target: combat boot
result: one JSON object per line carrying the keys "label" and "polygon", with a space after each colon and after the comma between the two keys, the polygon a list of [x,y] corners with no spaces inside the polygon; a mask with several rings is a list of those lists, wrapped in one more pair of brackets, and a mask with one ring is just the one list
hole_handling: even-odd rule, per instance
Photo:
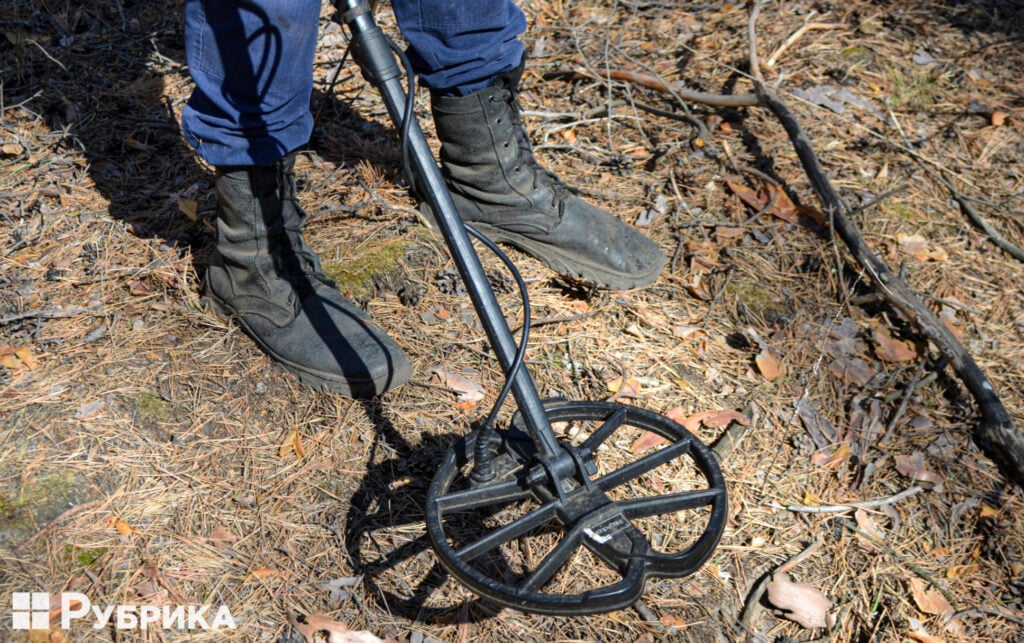
{"label": "combat boot", "polygon": [[[585,201],[553,174],[540,166],[534,156],[530,139],[521,121],[517,97],[523,66],[496,79],[489,87],[462,97],[432,95],[432,111],[437,134],[441,142],[440,156],[442,171],[461,218],[495,241],[508,243],[537,258],[553,270],[612,289],[626,289],[648,285],[657,278],[667,259],[654,242],[606,211]],[[425,214],[431,218],[429,205],[425,205]]]}
{"label": "combat boot", "polygon": [[215,185],[218,204],[216,253],[206,273],[203,290],[205,299],[221,312],[232,316],[247,334],[277,363],[314,389],[359,398],[373,397],[404,383],[412,376],[412,365],[396,343],[361,310],[341,295],[332,281],[323,274],[318,256],[306,245],[301,231],[307,215],[296,200],[293,152],[271,166],[217,167]]}

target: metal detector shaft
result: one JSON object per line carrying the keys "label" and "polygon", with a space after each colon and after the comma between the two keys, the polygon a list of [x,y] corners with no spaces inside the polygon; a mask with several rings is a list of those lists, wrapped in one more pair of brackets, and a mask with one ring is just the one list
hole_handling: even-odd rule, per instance
{"label": "metal detector shaft", "polygon": [[[371,9],[366,0],[339,0],[336,4],[343,22],[351,32],[353,56],[367,79],[380,92],[391,118],[399,130],[406,128],[408,149],[419,180],[419,187],[432,207],[441,232],[501,366],[506,373],[510,370],[517,350],[515,341],[434,158],[432,152],[416,120],[406,123],[407,93],[401,81],[402,72],[397,63],[388,39],[373,18]],[[519,368],[514,375],[512,391],[526,426],[542,457],[554,463],[563,455],[551,427],[533,380],[525,368]]]}

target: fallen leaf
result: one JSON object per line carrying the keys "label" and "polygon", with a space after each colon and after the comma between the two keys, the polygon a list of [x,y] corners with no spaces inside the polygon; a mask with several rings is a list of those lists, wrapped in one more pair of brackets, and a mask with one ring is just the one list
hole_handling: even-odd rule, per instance
{"label": "fallen leaf", "polygon": [[932,261],[944,261],[948,259],[948,254],[945,249],[939,246],[932,246],[926,238],[921,235],[915,234],[907,235],[902,233],[897,235],[897,240],[903,252],[912,256],[918,260],[923,262]]}
{"label": "fallen leaf", "polygon": [[363,577],[361,575],[352,577],[343,577],[314,583],[314,586],[318,589],[329,592],[330,601],[335,603],[340,602],[349,598],[350,594],[346,588],[356,586],[361,582]]}
{"label": "fallen leaf", "polygon": [[132,534],[136,530],[127,522],[120,519],[112,518],[108,520],[108,524],[116,529],[116,530],[120,535],[125,536]]}
{"label": "fallen leaf", "polygon": [[914,577],[910,579],[909,584],[913,598],[918,607],[922,612],[933,615],[951,615],[953,610],[949,602],[939,591],[928,589],[922,579]]}
{"label": "fallen leaf", "polygon": [[143,282],[139,280],[130,280],[128,284],[130,294],[134,296],[147,296],[152,294],[152,290]]}
{"label": "fallen leaf", "polygon": [[880,551],[880,547],[875,541],[882,543],[886,541],[885,535],[871,516],[863,509],[857,509],[854,514],[856,523],[859,529],[870,537],[869,538],[857,533],[857,541],[866,551]]}
{"label": "fallen leaf", "polygon": [[893,338],[888,328],[881,326],[874,330],[875,351],[880,360],[884,361],[897,363],[914,361],[917,357],[917,352],[911,343]]}
{"label": "fallen leaf", "polygon": [[771,183],[762,183],[756,190],[742,184],[738,178],[734,177],[726,180],[726,186],[754,211],[767,213],[781,220],[794,224],[802,224],[812,220],[819,225],[823,225],[827,222],[820,212],[808,207],[799,207],[790,198],[783,188]]}
{"label": "fallen leaf", "polygon": [[433,367],[428,371],[437,382],[440,385],[456,393],[458,402],[474,404],[484,397],[485,391],[482,385],[467,378],[449,371],[439,365]]}
{"label": "fallen leaf", "polygon": [[678,326],[674,326],[671,331],[673,336],[675,337],[684,339],[692,336],[696,336],[703,333],[703,329],[695,326],[683,325]]}
{"label": "fallen leaf", "polygon": [[199,219],[197,214],[198,204],[197,200],[180,197],[177,200],[177,206],[180,212],[182,212],[190,221],[195,222]]}
{"label": "fallen leaf", "polygon": [[949,306],[943,306],[943,307],[939,314],[939,317],[942,322],[947,328],[958,340],[962,340],[962,332],[958,324],[958,320],[956,310]]}
{"label": "fallen leaf", "polygon": [[828,611],[831,607],[831,602],[821,591],[809,584],[792,582],[786,573],[775,573],[767,585],[767,600],[776,610],[777,615],[797,623],[805,628],[823,628],[828,626]]}
{"label": "fallen leaf", "polygon": [[655,447],[669,442],[666,438],[656,433],[650,431],[646,431],[631,445],[631,452],[634,454],[639,454]]}
{"label": "fallen leaf", "polygon": [[896,455],[894,458],[897,470],[903,475],[923,484],[923,486],[930,488],[940,489],[944,480],[942,476],[926,469],[924,452],[916,451],[910,455]]}
{"label": "fallen leaf", "polygon": [[322,643],[326,632],[326,643],[388,643],[367,631],[354,631],[349,629],[346,623],[334,620],[323,614],[311,614],[309,615],[289,615],[289,622],[296,631],[305,638],[307,643]]}
{"label": "fallen leaf", "polygon": [[279,451],[279,457],[283,458],[293,451],[298,458],[303,458],[305,455],[301,434],[296,430],[292,430],[281,444]]}
{"label": "fallen leaf", "polygon": [[1008,118],[1008,114],[998,110],[996,110],[991,113],[990,117],[990,121],[992,126],[999,127],[1003,126]]}
{"label": "fallen leaf", "polygon": [[263,567],[252,571],[246,575],[245,580],[248,581],[256,579],[261,579],[279,576],[283,578],[287,578],[291,576],[291,573],[286,570],[282,570],[273,568],[267,568]]}
{"label": "fallen leaf", "polygon": [[745,426],[749,425],[749,419],[740,412],[732,409],[726,409],[714,411],[706,411],[686,416],[684,408],[680,406],[668,409],[663,415],[678,423],[690,431],[696,431],[702,425],[712,428],[724,428],[735,422]]}
{"label": "fallen leaf", "polygon": [[912,617],[909,620],[912,630],[907,632],[907,637],[921,643],[946,643],[944,638],[932,635],[927,631],[919,620]]}
{"label": "fallen leaf", "polygon": [[614,398],[635,398],[639,396],[642,387],[639,381],[632,377],[625,377],[621,376],[605,382],[608,391],[614,394]]}
{"label": "fallen leaf", "polygon": [[828,367],[829,371],[837,377],[857,386],[864,386],[874,377],[877,372],[864,359],[857,357],[848,358],[846,357],[837,357],[829,362]]}
{"label": "fallen leaf", "polygon": [[810,459],[812,464],[819,467],[834,469],[838,469],[852,457],[852,450],[848,444],[844,442],[838,445],[835,449],[828,453],[820,452],[813,454]]}
{"label": "fallen leaf", "polygon": [[96,401],[81,405],[75,413],[75,420],[90,420],[99,415],[99,412],[103,410],[103,400],[97,399]]}
{"label": "fallen leaf", "polygon": [[764,349],[755,356],[755,362],[761,375],[769,381],[773,381],[784,375],[784,370],[778,358],[773,352],[768,349]]}
{"label": "fallen leaf", "polygon": [[219,550],[223,550],[228,548],[230,544],[235,542],[239,539],[224,527],[217,525],[211,532],[209,538],[210,542]]}

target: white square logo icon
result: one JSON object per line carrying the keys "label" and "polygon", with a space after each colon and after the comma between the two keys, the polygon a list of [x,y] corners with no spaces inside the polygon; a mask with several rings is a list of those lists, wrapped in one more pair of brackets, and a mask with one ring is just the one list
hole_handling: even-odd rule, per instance
{"label": "white square logo icon", "polygon": [[49,618],[49,611],[50,605],[49,594],[45,592],[13,592],[12,597],[12,626],[14,630],[48,630],[50,625]]}

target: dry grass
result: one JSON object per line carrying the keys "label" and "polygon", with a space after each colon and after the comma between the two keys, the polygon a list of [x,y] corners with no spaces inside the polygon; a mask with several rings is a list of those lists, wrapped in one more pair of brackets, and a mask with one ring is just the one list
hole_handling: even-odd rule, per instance
{"label": "dry grass", "polygon": [[[734,625],[755,582],[816,539],[823,547],[792,572],[834,601],[831,641],[904,640],[918,627],[951,640],[1018,641],[1024,601],[1023,501],[970,441],[972,404],[946,369],[911,386],[938,367],[926,345],[911,362],[885,361],[879,351],[879,327],[912,342],[920,340],[891,310],[859,300],[865,281],[828,239],[765,215],[756,219],[723,184],[728,175],[758,184],[750,168],[774,175],[808,206],[814,199],[782,131],[764,113],[689,107],[711,129],[711,145],[695,147],[690,124],[634,108],[638,102],[682,114],[665,96],[624,83],[545,81],[544,73],[570,67],[632,69],[712,92],[745,91],[746,11],[736,5],[685,12],[670,2],[528,2],[530,59],[523,100],[541,159],[587,195],[632,223],[648,208],[659,214],[646,230],[675,261],[654,287],[632,292],[591,292],[560,283],[532,259],[516,254],[536,309],[529,364],[543,395],[604,400],[614,377],[633,377],[643,385],[633,403],[660,412],[747,409],[756,419],[722,464],[731,493],[729,526],[714,559],[690,579],[651,581],[641,609],[584,618],[530,616],[483,606],[441,570],[425,537],[422,512],[426,487],[441,456],[480,413],[453,410],[453,396],[429,381],[431,365],[467,370],[494,396],[502,381],[466,298],[441,291],[437,276],[452,267],[439,243],[416,222],[408,192],[397,184],[397,149],[380,105],[349,64],[334,96],[325,89],[344,47],[325,15],[316,72],[317,133],[299,164],[311,244],[340,269],[356,266],[346,290],[400,340],[417,368],[417,379],[373,405],[309,392],[272,365],[243,334],[200,307],[196,288],[211,248],[210,173],[182,142],[175,122],[189,93],[177,4],[98,3],[3,1],[0,191],[0,339],[22,354],[0,373],[0,592],[78,590],[97,603],[227,603],[241,627],[208,640],[273,640],[286,636],[289,613],[326,613],[355,627],[407,641],[422,634],[445,640],[742,640]],[[840,29],[809,32],[783,53],[775,70],[785,90],[844,83],[878,113],[850,105],[841,115],[790,98],[838,188],[855,204],[899,186],[900,190],[858,217],[866,237],[957,328],[1021,427],[1024,383],[1024,269],[971,225],[914,159],[945,170],[1005,236],[1022,246],[1020,168],[1024,147],[1020,10],[1011,2],[855,2],[819,5],[815,21],[840,23]],[[915,484],[896,465],[916,451],[943,486],[870,511],[883,542],[874,545],[859,534],[852,514],[798,513],[785,506],[847,503],[889,497]],[[815,449],[794,406],[804,397],[856,455],[825,462],[833,448]],[[765,57],[804,23],[790,3],[770,3],[760,24],[760,46]],[[758,608],[750,626],[770,641],[821,637]],[[959,615],[952,625],[915,602],[910,584],[947,593]],[[770,382],[757,370],[758,338],[779,357],[786,374]],[[334,601],[316,582],[362,575],[349,597]],[[899,239],[916,234],[938,253],[920,260]],[[611,100],[625,100],[609,117],[581,117]],[[113,633],[75,629],[74,640],[112,639]],[[293,430],[301,435],[304,457],[282,447]],[[178,210],[183,199],[197,201],[195,221]],[[700,438],[712,443],[723,430],[701,427]],[[514,318],[515,295],[500,295]],[[923,48],[936,62],[913,62]]]}

